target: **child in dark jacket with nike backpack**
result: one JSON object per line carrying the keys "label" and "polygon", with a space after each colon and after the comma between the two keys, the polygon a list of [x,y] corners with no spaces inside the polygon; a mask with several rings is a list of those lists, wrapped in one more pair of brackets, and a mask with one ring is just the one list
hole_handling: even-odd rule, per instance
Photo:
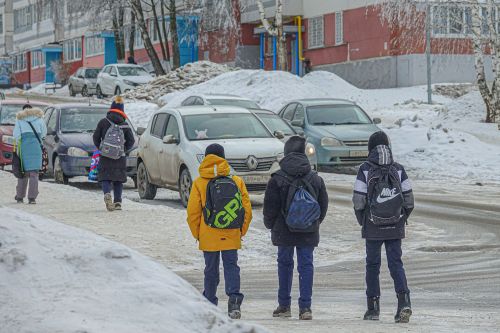
{"label": "child in dark jacket with nike backpack", "polygon": [[380,312],[379,302],[380,294],[379,276],[381,263],[381,246],[385,245],[388,264],[398,301],[398,305],[395,319],[396,323],[407,323],[412,313],[411,307],[410,296],[402,260],[402,241],[405,237],[405,226],[414,206],[414,201],[411,184],[403,166],[393,161],[389,139],[384,132],[380,131],[375,133],[370,137],[368,146],[369,154],[367,161],[360,166],[354,188],[353,201],[356,218],[362,227],[362,235],[366,243],[366,282],[367,310],[364,316],[364,320],[378,320]]}

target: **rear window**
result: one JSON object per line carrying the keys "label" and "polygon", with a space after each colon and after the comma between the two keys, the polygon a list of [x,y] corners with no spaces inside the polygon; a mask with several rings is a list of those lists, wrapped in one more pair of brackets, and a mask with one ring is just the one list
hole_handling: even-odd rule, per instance
{"label": "rear window", "polygon": [[85,77],[88,78],[94,79],[92,78],[97,78],[98,74],[101,71],[98,69],[87,69],[85,73]]}

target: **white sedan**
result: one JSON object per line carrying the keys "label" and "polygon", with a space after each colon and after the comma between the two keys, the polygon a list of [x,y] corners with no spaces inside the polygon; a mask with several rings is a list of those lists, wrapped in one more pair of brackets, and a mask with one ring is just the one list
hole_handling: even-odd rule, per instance
{"label": "white sedan", "polygon": [[250,193],[263,193],[271,174],[279,170],[279,162],[283,156],[284,144],[271,133],[257,116],[244,108],[223,106],[212,107],[208,106],[198,106],[194,107],[163,108],[152,116],[146,129],[138,131],[141,135],[138,151],[138,184],[139,194],[142,199],[154,199],[158,187],[163,187],[178,191],[183,205],[187,207],[192,180],[200,175],[198,169],[204,157],[204,153],[207,146],[213,143],[220,143],[225,149],[226,158],[231,166],[231,173],[242,177]]}
{"label": "white sedan", "polygon": [[123,92],[133,89],[138,86],[149,83],[154,78],[143,67],[131,64],[114,64],[103,67],[97,78],[96,91],[98,98],[102,98],[111,95],[119,95]]}

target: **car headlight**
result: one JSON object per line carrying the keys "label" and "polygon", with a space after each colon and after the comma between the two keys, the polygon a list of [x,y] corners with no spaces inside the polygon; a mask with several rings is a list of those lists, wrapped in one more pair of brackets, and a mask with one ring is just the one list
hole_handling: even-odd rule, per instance
{"label": "car headlight", "polygon": [[13,145],[15,144],[15,140],[13,136],[5,135],[3,135],[2,138],[2,143],[9,145]]}
{"label": "car headlight", "polygon": [[89,153],[86,151],[80,148],[76,147],[69,147],[68,150],[67,154],[70,156],[75,157],[89,157]]}
{"label": "car headlight", "polygon": [[309,143],[307,143],[306,148],[306,150],[305,151],[307,156],[314,156],[316,152],[315,151],[315,146],[313,144]]}
{"label": "car headlight", "polygon": [[123,80],[124,83],[131,86],[137,86],[138,84],[138,83],[128,80]]}
{"label": "car headlight", "polygon": [[197,154],[196,156],[199,163],[203,163],[202,162],[204,159],[205,155],[203,154]]}
{"label": "car headlight", "polygon": [[334,138],[330,137],[323,137],[321,140],[321,146],[326,147],[338,147],[343,146],[342,142]]}
{"label": "car headlight", "polygon": [[276,159],[277,157],[277,161],[280,162],[284,157],[285,156],[284,153],[278,153]]}

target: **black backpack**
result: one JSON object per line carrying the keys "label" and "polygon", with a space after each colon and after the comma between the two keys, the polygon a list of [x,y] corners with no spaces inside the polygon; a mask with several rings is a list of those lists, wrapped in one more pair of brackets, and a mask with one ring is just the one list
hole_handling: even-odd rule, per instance
{"label": "black backpack", "polygon": [[373,224],[382,226],[389,225],[393,225],[399,222],[402,216],[404,199],[403,198],[401,181],[397,172],[393,164],[381,166],[369,163],[371,167],[368,173],[367,181],[368,189],[368,218]]}
{"label": "black backpack", "polygon": [[321,215],[321,209],[318,200],[318,195],[309,180],[310,174],[305,176],[297,177],[290,181],[287,174],[282,171],[275,173],[286,179],[290,186],[287,194],[286,203],[282,213],[285,219],[285,222],[291,232],[303,233],[317,231],[314,227]]}
{"label": "black backpack", "polygon": [[203,212],[205,223],[212,228],[221,229],[241,229],[244,223],[245,211],[242,204],[242,195],[239,188],[231,177],[221,176],[209,181],[206,191],[206,203]]}

